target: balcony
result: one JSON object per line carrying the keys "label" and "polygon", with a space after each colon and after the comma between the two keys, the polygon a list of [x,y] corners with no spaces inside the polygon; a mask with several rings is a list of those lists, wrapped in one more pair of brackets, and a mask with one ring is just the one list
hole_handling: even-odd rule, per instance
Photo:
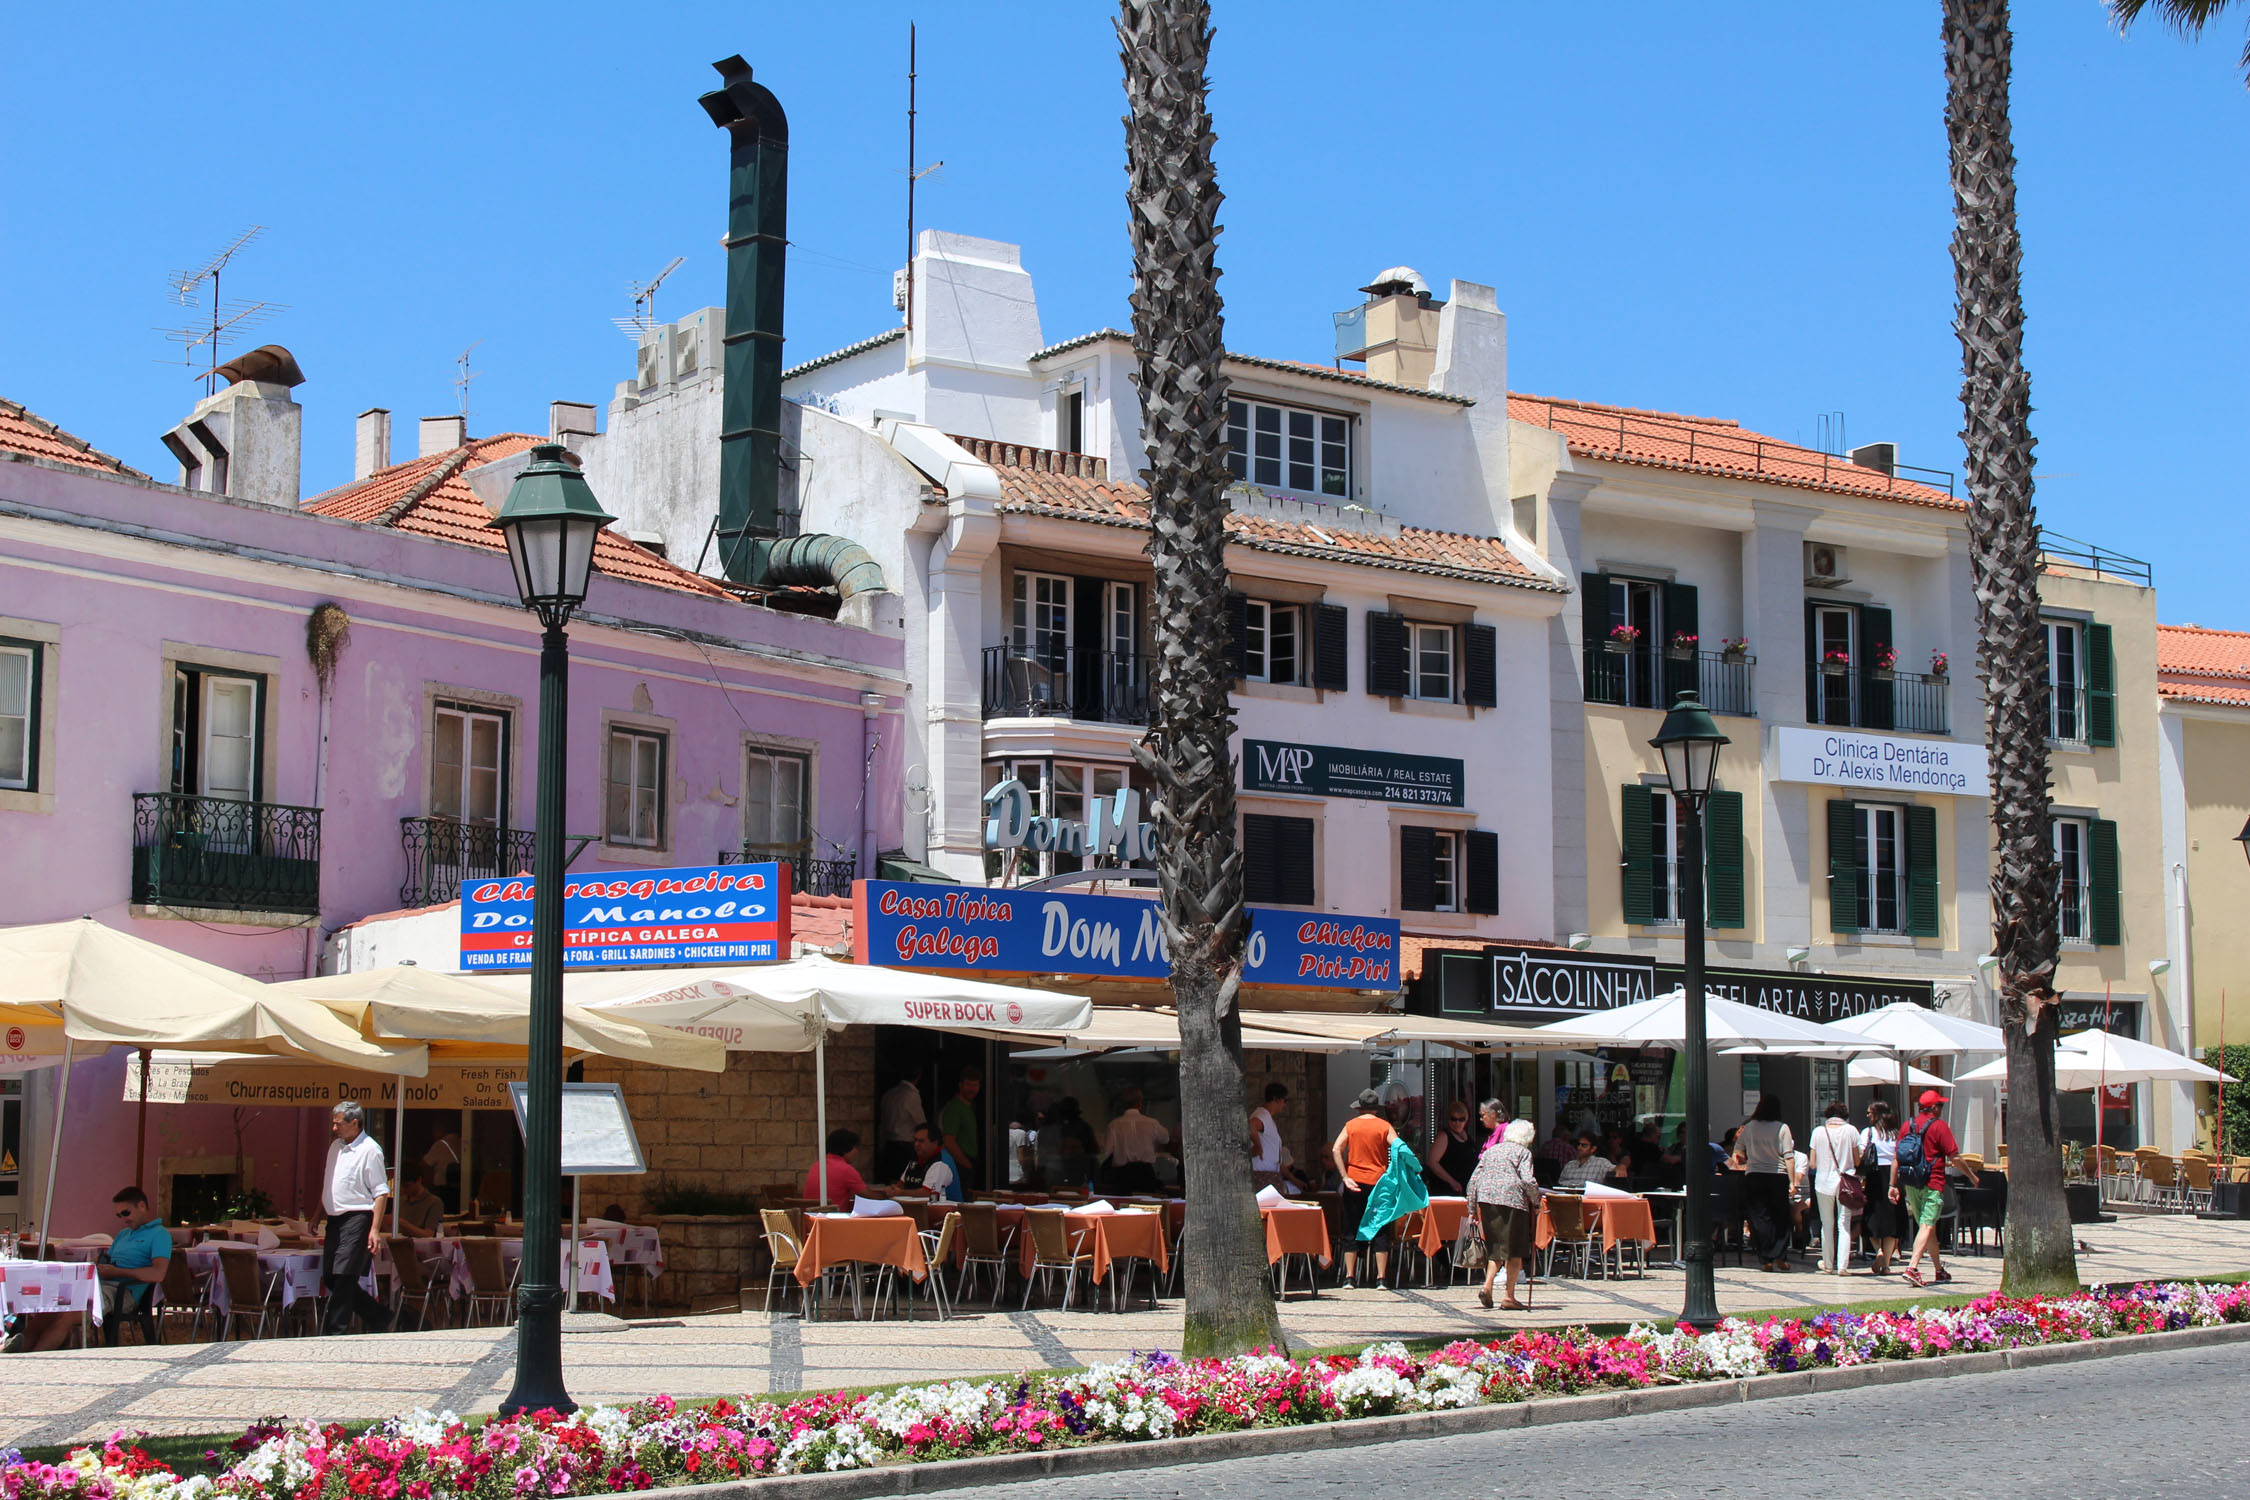
{"label": "balcony", "polygon": [[837,858],[813,858],[813,845],[809,842],[799,844],[763,844],[747,843],[737,849],[718,851],[716,862],[721,865],[764,862],[787,863],[792,867],[791,889],[795,892],[824,897],[850,897],[857,869],[856,852],[846,850],[837,852]]}
{"label": "balcony", "polygon": [[1148,662],[1145,656],[1075,648],[1056,654],[1043,654],[1012,646],[986,647],[983,659],[983,717],[991,718],[1055,717],[1134,725],[1146,724],[1148,711]]}
{"label": "balcony", "polygon": [[1591,642],[1584,652],[1585,702],[1664,709],[1692,683],[1701,702],[1714,714],[1755,717],[1754,656],[1707,652],[1676,656],[1666,649],[1640,643],[1620,652],[1603,642]]}
{"label": "balcony", "polygon": [[1812,663],[1807,665],[1807,722],[1833,726],[1941,735],[1949,734],[1949,677],[1907,672],[1863,672],[1847,664]]}
{"label": "balcony", "polygon": [[455,899],[462,884],[520,874],[531,869],[534,840],[533,832],[439,817],[400,818],[402,840],[407,860],[407,877],[400,890],[401,907],[412,908],[436,905]]}
{"label": "balcony", "polygon": [[137,793],[133,795],[134,833],[131,900],[137,905],[317,916],[320,909],[320,809],[184,794]]}

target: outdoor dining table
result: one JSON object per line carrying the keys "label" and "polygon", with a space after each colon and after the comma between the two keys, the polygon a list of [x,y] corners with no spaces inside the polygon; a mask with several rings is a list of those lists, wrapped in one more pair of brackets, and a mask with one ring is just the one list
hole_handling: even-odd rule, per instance
{"label": "outdoor dining table", "polygon": [[[876,1217],[815,1213],[806,1215],[805,1230],[794,1273],[801,1287],[810,1288],[831,1265],[888,1265],[918,1281],[926,1279],[928,1268],[916,1222],[902,1214]],[[855,1314],[860,1307],[858,1279],[852,1278]]]}
{"label": "outdoor dining table", "polygon": [[[256,1258],[262,1287],[270,1290],[273,1278],[279,1277],[283,1311],[291,1309],[300,1297],[317,1297],[321,1290],[321,1253],[317,1250],[276,1250],[259,1251]],[[198,1277],[207,1279],[209,1303],[222,1318],[232,1309],[225,1276],[220,1273],[219,1251],[216,1244],[208,1243],[190,1247],[185,1253],[190,1268]],[[373,1294],[373,1274],[362,1278],[362,1285]]]}
{"label": "outdoor dining table", "polygon": [[1332,1264],[1327,1216],[1320,1204],[1291,1204],[1261,1204],[1269,1265],[1290,1254],[1305,1254],[1315,1257],[1322,1267]]}
{"label": "outdoor dining table", "polygon": [[1684,1252],[1684,1215],[1687,1195],[1684,1189],[1676,1188],[1650,1189],[1643,1196],[1653,1204],[1662,1199],[1669,1207],[1673,1223],[1674,1260],[1666,1264],[1675,1269],[1685,1269]]}
{"label": "outdoor dining table", "polygon": [[1468,1200],[1464,1197],[1432,1197],[1427,1208],[1413,1211],[1402,1218],[1397,1232],[1401,1242],[1413,1244],[1427,1256],[1434,1256],[1454,1243],[1468,1210]]}
{"label": "outdoor dining table", "polygon": [[[1634,1242],[1653,1245],[1656,1240],[1652,1207],[1644,1197],[1590,1197],[1581,1198],[1588,1235],[1600,1234],[1604,1257],[1621,1243]],[[1535,1248],[1544,1249],[1554,1240],[1555,1231],[1547,1200],[1555,1194],[1542,1194],[1535,1230]]]}
{"label": "outdoor dining table", "polygon": [[102,1322],[103,1312],[97,1268],[91,1263],[71,1261],[0,1260],[0,1315],[11,1316],[56,1312],[77,1312],[97,1326]]}
{"label": "outdoor dining table", "polygon": [[[1160,1277],[1169,1272],[1170,1262],[1164,1213],[1122,1209],[1109,1213],[1065,1212],[1065,1232],[1074,1254],[1083,1251],[1092,1255],[1092,1278],[1097,1285],[1105,1280],[1114,1260],[1137,1257],[1152,1261]],[[1019,1234],[1017,1242],[1018,1269],[1025,1278],[1032,1276],[1037,1248],[1029,1234]]]}

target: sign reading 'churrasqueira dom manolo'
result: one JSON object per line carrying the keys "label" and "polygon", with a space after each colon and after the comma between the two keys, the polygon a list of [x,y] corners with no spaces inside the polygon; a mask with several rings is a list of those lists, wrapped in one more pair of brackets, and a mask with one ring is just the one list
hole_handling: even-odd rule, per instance
{"label": "sign reading 'churrasqueira dom manolo'", "polygon": [[[982,973],[1055,973],[1083,977],[1162,980],[1171,975],[1158,903],[1126,896],[863,881],[855,885],[854,956],[861,963]],[[1246,983],[1390,991],[1399,988],[1399,923],[1391,919],[1250,908],[1242,977]]]}
{"label": "sign reading 'churrasqueira dom manolo'", "polygon": [[1287,792],[1433,806],[1458,807],[1464,806],[1464,762],[1456,759],[1296,743],[1245,739],[1242,750],[1243,789],[1250,791]]}

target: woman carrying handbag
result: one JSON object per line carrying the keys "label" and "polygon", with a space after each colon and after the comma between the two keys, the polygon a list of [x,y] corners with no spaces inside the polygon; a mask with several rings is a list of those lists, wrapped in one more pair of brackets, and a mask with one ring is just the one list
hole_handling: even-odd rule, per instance
{"label": "woman carrying handbag", "polygon": [[[1531,1254],[1540,1195],[1529,1147],[1536,1136],[1536,1128],[1528,1120],[1512,1120],[1493,1143],[1484,1150],[1468,1181],[1469,1208],[1483,1229],[1486,1274],[1477,1298],[1486,1309],[1494,1307],[1493,1284],[1503,1265],[1507,1275],[1499,1307],[1506,1310],[1527,1310],[1516,1294],[1519,1273]],[[1486,1100],[1482,1107],[1487,1128],[1499,1121],[1502,1108],[1498,1100]]]}
{"label": "woman carrying handbag", "polygon": [[1848,1106],[1840,1101],[1827,1106],[1821,1128],[1813,1134],[1810,1153],[1822,1246],[1821,1271],[1836,1275],[1846,1274],[1852,1253],[1852,1214],[1866,1205],[1866,1192],[1858,1174],[1863,1145],[1860,1133],[1848,1123]]}

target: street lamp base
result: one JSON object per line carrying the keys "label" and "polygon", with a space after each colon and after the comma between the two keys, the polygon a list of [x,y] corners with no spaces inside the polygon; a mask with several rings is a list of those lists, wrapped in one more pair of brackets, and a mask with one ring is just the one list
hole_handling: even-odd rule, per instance
{"label": "street lamp base", "polygon": [[1714,1268],[1706,1250],[1704,1257],[1699,1259],[1690,1251],[1686,1267],[1683,1308],[1679,1321],[1706,1332],[1719,1321],[1721,1316],[1716,1304]]}
{"label": "street lamp base", "polygon": [[564,1386],[560,1348],[561,1322],[566,1296],[560,1287],[521,1287],[518,1293],[516,1372],[513,1388],[499,1409],[503,1417],[549,1409],[565,1415],[578,1409]]}

